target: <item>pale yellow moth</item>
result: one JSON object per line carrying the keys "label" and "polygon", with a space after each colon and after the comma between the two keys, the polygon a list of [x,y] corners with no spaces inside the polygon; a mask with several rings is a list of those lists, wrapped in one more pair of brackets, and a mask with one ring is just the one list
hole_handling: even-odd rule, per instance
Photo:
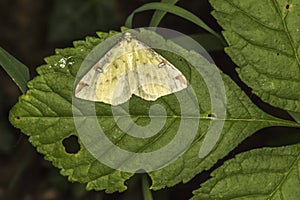
{"label": "pale yellow moth", "polygon": [[130,99],[133,94],[149,101],[154,101],[160,97],[182,90],[187,87],[187,82],[185,76],[167,60],[147,45],[137,39],[133,34],[126,32],[116,44],[86,73],[78,83],[75,89],[75,97],[83,99],[98,102],[102,102],[113,105],[118,105],[124,103]]}

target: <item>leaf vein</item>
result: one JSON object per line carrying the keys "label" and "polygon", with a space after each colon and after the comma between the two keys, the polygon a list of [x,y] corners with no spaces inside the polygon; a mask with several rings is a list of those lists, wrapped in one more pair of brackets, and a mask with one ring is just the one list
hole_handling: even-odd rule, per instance
{"label": "leaf vein", "polygon": [[[293,51],[295,57],[297,61],[299,68],[298,67],[299,71],[300,73],[300,58],[298,56],[296,48],[293,43],[292,40],[292,38],[288,30],[288,29],[285,19],[282,19],[282,17],[280,17],[282,24],[284,28],[286,34],[289,40],[290,45]],[[278,14],[280,15],[280,9],[278,3],[274,0],[273,1],[273,2]]]}
{"label": "leaf vein", "polygon": [[284,29],[278,29],[271,27],[266,24],[265,24],[262,22],[257,18],[251,15],[250,15],[245,11],[241,8],[235,4],[227,0],[226,1],[226,2],[236,9],[243,13],[244,15],[248,17],[255,22],[256,22],[266,28],[277,32],[284,32]]}

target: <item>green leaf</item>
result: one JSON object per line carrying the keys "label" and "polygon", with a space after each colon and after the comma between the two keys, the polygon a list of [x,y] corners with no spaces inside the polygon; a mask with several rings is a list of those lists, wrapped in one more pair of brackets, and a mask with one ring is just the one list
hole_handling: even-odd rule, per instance
{"label": "green leaf", "polygon": [[300,113],[292,112],[288,112],[299,124],[300,122]]}
{"label": "green leaf", "polygon": [[264,0],[261,1],[251,0],[246,1],[242,0],[221,1],[215,0],[210,1],[215,10],[213,15],[224,30],[223,34],[229,45],[229,47],[225,49],[227,53],[231,58],[239,67],[237,70],[241,79],[250,87],[252,88],[254,93],[264,101],[272,105],[289,111],[300,112],[300,94],[299,90],[300,86],[300,29],[299,25],[300,17],[300,1]]}
{"label": "green leaf", "polygon": [[[149,26],[151,27],[155,27],[159,25],[160,22],[166,14],[167,13],[166,11],[156,10],[152,17],[151,21]],[[160,1],[163,3],[167,3],[172,5],[176,4],[179,0],[164,0]]]}
{"label": "green leaf", "polygon": [[[99,162],[86,148],[79,136],[79,128],[76,129],[74,120],[88,121],[95,118],[104,131],[106,137],[119,148],[138,153],[152,152],[166,146],[176,135],[182,121],[192,119],[200,119],[199,128],[191,146],[176,160],[166,167],[149,173],[152,180],[151,189],[157,190],[168,186],[172,186],[180,182],[187,182],[200,172],[213,166],[216,162],[227,154],[246,138],[262,128],[270,126],[289,126],[300,127],[299,124],[275,118],[259,110],[227,75],[221,74],[225,87],[227,99],[227,114],[226,118],[215,116],[211,112],[210,94],[203,78],[213,76],[205,70],[216,67],[199,54],[193,51],[186,50],[171,41],[166,41],[161,37],[151,31],[141,30],[143,37],[151,41],[151,45],[158,46],[163,45],[168,49],[176,49],[184,55],[182,57],[166,51],[156,50],[172,62],[186,77],[190,85],[194,90],[198,100],[201,113],[200,117],[187,117],[181,116],[180,106],[177,101],[175,95],[164,96],[154,102],[146,101],[134,96],[130,100],[130,117],[140,126],[148,125],[151,120],[149,116],[149,108],[153,105],[160,104],[167,113],[163,115],[157,114],[155,118],[167,120],[162,129],[154,136],[142,139],[130,136],[117,125],[110,105],[85,101],[74,98],[76,105],[72,104],[73,89],[76,82],[76,75],[83,61],[93,48],[104,40],[115,34],[115,32],[105,33],[98,33],[99,38],[89,37],[84,41],[74,42],[75,48],[70,48],[57,50],[55,55],[45,59],[47,63],[37,69],[39,75],[28,83],[29,90],[26,95],[21,96],[18,103],[10,110],[10,120],[13,125],[30,137],[30,141],[45,158],[61,169],[61,174],[68,176],[70,181],[76,181],[87,184],[87,189],[103,190],[107,192],[124,191],[127,187],[123,184],[134,174],[113,169]],[[207,132],[211,123],[217,124],[225,122],[220,138],[211,153],[200,159],[199,152],[202,144],[208,136]],[[80,147],[79,152],[67,153],[64,143],[71,136],[77,136]],[[205,77],[201,76],[195,68],[186,61],[187,59],[203,66]],[[86,106],[95,105],[96,114],[92,116]],[[103,139],[93,140],[91,137],[91,142],[96,148]],[[94,125],[86,127],[87,137]],[[124,163],[130,163],[134,157],[128,157]],[[128,113],[121,113],[119,117],[128,117]],[[185,95],[185,89],[176,95]],[[76,117],[73,116],[72,107],[76,110]],[[190,130],[186,129],[185,136],[189,135]],[[96,51],[97,57],[101,56],[101,52]],[[108,49],[97,49],[104,52]],[[225,102],[219,102],[222,106]],[[219,133],[213,132],[214,136]],[[164,155],[156,160],[162,159]],[[108,151],[103,156],[108,155]]]}
{"label": "green leaf", "polygon": [[193,200],[199,199],[204,200],[213,200],[240,199],[247,200],[282,199],[295,200],[299,199],[300,193],[300,178],[299,173],[300,159],[300,144],[277,148],[262,148],[239,154],[234,158],[226,162],[219,168],[212,173],[212,178],[200,186],[201,188],[193,192],[194,194]]}
{"label": "green leaf", "polygon": [[223,38],[202,21],[202,20],[192,13],[180,7],[166,3],[147,3],[133,11],[128,17],[125,23],[126,28],[127,27],[132,27],[133,16],[137,13],[149,10],[159,10],[171,13],[178,16],[183,18],[197,25],[210,33],[220,40],[224,45],[225,43],[225,42]]}
{"label": "green leaf", "polygon": [[11,55],[2,48],[0,46],[0,64],[3,68],[8,74],[14,82],[15,82],[22,92],[23,93],[25,93],[27,89],[26,84],[30,77],[29,74],[29,70],[27,66],[26,66]]}

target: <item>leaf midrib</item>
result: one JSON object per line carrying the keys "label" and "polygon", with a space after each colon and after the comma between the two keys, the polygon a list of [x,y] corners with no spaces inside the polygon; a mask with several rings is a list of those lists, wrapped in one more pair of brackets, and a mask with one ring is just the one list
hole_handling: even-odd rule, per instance
{"label": "leaf midrib", "polygon": [[252,122],[258,122],[275,124],[279,125],[283,125],[293,127],[300,127],[300,124],[298,124],[294,122],[292,122],[281,120],[258,119],[242,118],[235,118],[217,119],[213,119],[208,117],[204,117],[184,116],[151,116],[151,117],[144,115],[146,116],[138,115],[140,116],[132,115],[125,116],[123,115],[119,115],[113,116],[109,115],[106,115],[102,116],[56,116],[52,116],[42,117],[44,116],[36,117],[30,117],[24,116],[20,118],[23,119],[38,119],[43,118],[43,119],[47,118],[52,119],[56,119],[58,118],[63,119],[86,118],[96,118],[94,117],[101,118],[105,118],[124,117],[129,117],[148,118],[154,118],[152,117],[161,118],[169,118],[188,119],[197,119],[211,121],[233,121]]}

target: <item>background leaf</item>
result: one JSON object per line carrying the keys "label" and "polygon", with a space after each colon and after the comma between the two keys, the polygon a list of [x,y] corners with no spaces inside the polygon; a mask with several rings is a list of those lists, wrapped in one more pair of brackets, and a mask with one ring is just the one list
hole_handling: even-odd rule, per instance
{"label": "background leaf", "polygon": [[[72,108],[72,99],[75,77],[81,64],[87,55],[95,46],[105,39],[115,34],[115,32],[108,33],[98,33],[99,38],[89,37],[84,41],[74,42],[75,48],[68,48],[55,51],[56,55],[46,58],[46,64],[38,68],[39,75],[28,83],[29,90],[26,95],[21,96],[18,103],[13,107],[10,113],[10,120],[13,125],[21,129],[23,133],[30,136],[30,141],[45,158],[53,163],[56,167],[60,168],[63,175],[68,176],[70,181],[78,181],[82,183],[87,183],[87,189],[103,190],[107,192],[122,191],[126,189],[124,182],[130,178],[133,174],[112,169],[96,160],[86,148],[78,137],[78,133],[74,123]],[[153,44],[159,45],[164,44],[169,49],[177,48],[185,54],[184,59],[169,52],[157,50],[184,73],[197,96],[201,112],[199,129],[195,139],[187,151],[178,159],[165,168],[149,173],[152,180],[152,189],[158,190],[167,186],[172,186],[180,182],[187,182],[200,172],[213,166],[216,162],[227,154],[246,138],[262,128],[270,126],[292,126],[299,127],[300,125],[293,122],[284,121],[273,117],[259,110],[230,78],[222,74],[227,96],[227,115],[225,119],[211,116],[210,95],[203,79],[185,59],[194,61],[208,68],[215,67],[203,57],[194,51],[188,51],[170,41],[166,41],[150,31],[141,30],[145,38]],[[134,96],[130,101],[130,117],[142,126],[149,124],[149,109],[151,105],[159,104],[165,108],[167,115],[166,124],[160,132],[151,138],[139,139],[129,136],[118,127],[113,117],[110,105],[99,103],[95,103],[97,119],[103,128],[106,135],[112,142],[121,148],[134,152],[151,152],[168,144],[176,134],[180,122],[180,110],[175,95],[167,95],[154,102],[148,102]],[[221,136],[215,148],[209,155],[202,159],[199,158],[199,150],[211,121],[215,123],[225,121]],[[65,143],[72,138],[77,138],[78,151],[68,152]],[[82,116],[75,116],[88,120],[88,110],[77,107]],[[94,103],[77,99],[77,102],[83,106]],[[125,162],[131,162],[130,157]],[[93,141],[95,145],[97,145],[97,141]],[[180,92],[185,94],[184,90]]]}
{"label": "background leaf", "polygon": [[252,88],[254,93],[264,101],[276,107],[295,112],[300,112],[300,31],[299,23],[300,19],[300,1],[265,0],[259,1],[251,0],[247,1],[241,0],[224,1],[210,0],[211,3],[215,10],[213,14],[225,31],[222,33],[230,46],[225,51],[239,67],[237,70],[241,79],[250,87]]}
{"label": "background leaf", "polygon": [[290,112],[289,113],[299,124],[300,122],[300,113]]}
{"label": "background leaf", "polygon": [[225,43],[224,39],[217,33],[206,24],[199,18],[197,16],[190,12],[180,7],[166,3],[147,3],[133,11],[128,17],[125,23],[125,26],[130,27],[132,27],[133,16],[137,13],[149,10],[159,10],[171,13],[187,20],[196,24],[197,25],[210,33],[220,40],[223,43]]}
{"label": "background leaf", "polygon": [[246,200],[247,199],[282,199],[295,200],[299,199],[300,193],[300,178],[299,174],[300,158],[300,144],[277,148],[262,148],[239,154],[234,158],[226,162],[219,168],[212,173],[212,178],[208,181],[201,185],[201,188],[193,192],[195,196],[191,199],[211,200],[240,199]]}
{"label": "background leaf", "polygon": [[[150,27],[154,27],[158,26],[160,22],[166,14],[167,13],[166,11],[156,10],[153,15],[151,19],[151,21],[149,25]],[[176,4],[179,0],[163,0],[160,2],[165,3],[172,4],[172,5]]]}
{"label": "background leaf", "polygon": [[7,73],[11,78],[17,85],[24,94],[26,90],[27,89],[26,84],[30,77],[29,76],[29,69],[22,63],[3,49],[0,46],[0,64]]}

